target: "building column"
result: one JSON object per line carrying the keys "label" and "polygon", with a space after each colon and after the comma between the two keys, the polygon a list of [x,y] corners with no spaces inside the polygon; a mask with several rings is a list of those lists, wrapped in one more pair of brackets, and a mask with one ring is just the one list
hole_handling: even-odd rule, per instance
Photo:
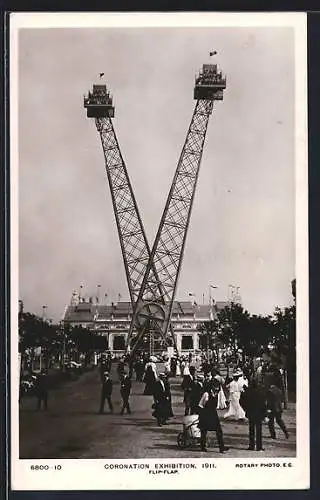
{"label": "building column", "polygon": [[176,334],[176,339],[177,349],[179,354],[181,353],[181,349],[182,337],[181,333],[176,333],[175,336]]}
{"label": "building column", "polygon": [[199,337],[197,332],[194,332],[193,335],[193,350],[198,350],[199,348]]}
{"label": "building column", "polygon": [[113,334],[109,333],[108,340],[108,348],[112,353],[113,351]]}

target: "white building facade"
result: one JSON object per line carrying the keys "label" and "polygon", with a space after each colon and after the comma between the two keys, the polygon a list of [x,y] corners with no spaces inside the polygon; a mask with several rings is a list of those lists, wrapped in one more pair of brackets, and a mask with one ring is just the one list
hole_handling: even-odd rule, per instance
{"label": "white building facade", "polygon": [[[91,301],[83,299],[79,302],[72,301],[70,305],[66,307],[63,322],[73,327],[77,326],[81,326],[89,329],[100,335],[106,336],[108,340],[108,348],[113,354],[124,353],[132,316],[132,307],[130,302],[122,301],[110,305],[98,304],[93,304]],[[203,348],[203,337],[198,329],[199,325],[213,319],[216,315],[218,310],[226,306],[227,302],[216,302],[210,306],[208,305],[198,305],[189,301],[175,301],[173,307],[171,320],[176,340],[178,350],[180,353],[189,352],[195,352]]]}

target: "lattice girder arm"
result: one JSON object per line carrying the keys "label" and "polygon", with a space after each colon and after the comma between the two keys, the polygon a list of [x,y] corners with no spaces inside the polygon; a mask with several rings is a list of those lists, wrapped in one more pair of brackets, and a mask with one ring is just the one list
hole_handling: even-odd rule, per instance
{"label": "lattice girder arm", "polygon": [[[144,276],[151,253],[133,191],[127,171],[110,117],[103,117],[101,118],[96,118],[96,126],[100,136],[105,159],[105,163],[115,217],[118,230],[119,238],[133,311],[139,294]],[[151,266],[150,274],[154,283],[156,284],[158,297],[163,297],[162,285],[160,280],[156,273],[154,266]],[[176,341],[172,325],[170,325],[171,338],[176,351],[177,351]],[[160,299],[163,303],[165,299]]]}
{"label": "lattice girder arm", "polygon": [[105,159],[106,170],[119,237],[122,254],[126,273],[129,291],[132,305],[136,302],[140,289],[150,255],[150,250],[133,191],[127,171],[110,117],[105,117],[101,118],[96,118],[96,126],[100,136]]}
{"label": "lattice girder arm", "polygon": [[[140,336],[144,334],[145,329],[149,326],[147,321],[141,323],[141,317],[146,317],[151,304],[154,309],[152,318],[153,328],[164,338],[166,337],[171,316],[174,299],[183,256],[201,161],[208,123],[213,107],[213,100],[197,100],[191,122],[169,193],[142,284],[129,332],[128,342],[130,342],[133,329],[137,328]],[[157,285],[157,276],[161,276],[161,290]],[[162,304],[165,300],[165,306],[157,307],[156,304]],[[150,271],[155,268],[155,273]]]}

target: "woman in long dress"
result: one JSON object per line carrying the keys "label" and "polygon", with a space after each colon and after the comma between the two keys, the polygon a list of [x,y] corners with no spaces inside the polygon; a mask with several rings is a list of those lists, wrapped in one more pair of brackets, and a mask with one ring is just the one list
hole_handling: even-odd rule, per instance
{"label": "woman in long dress", "polygon": [[241,393],[240,386],[238,382],[238,377],[239,379],[240,374],[236,372],[233,376],[233,380],[229,383],[229,410],[225,413],[224,418],[230,418],[236,420],[245,420],[245,413],[243,409],[240,404],[240,399]]}
{"label": "woman in long dress", "polygon": [[223,388],[223,386],[225,382],[224,378],[221,376],[219,372],[218,371],[214,377],[219,383],[220,385],[220,389],[218,394],[217,405],[217,409],[220,410],[226,409],[227,407],[226,399],[225,394]]}
{"label": "woman in long dress", "polygon": [[144,396],[145,395],[153,395],[154,393],[154,387],[158,377],[157,376],[156,370],[153,365],[154,364],[150,362],[146,364],[146,369],[143,381],[145,382]]}
{"label": "woman in long dress", "polygon": [[176,377],[181,376],[181,374],[180,361],[178,357],[176,368],[176,376],[178,376]]}

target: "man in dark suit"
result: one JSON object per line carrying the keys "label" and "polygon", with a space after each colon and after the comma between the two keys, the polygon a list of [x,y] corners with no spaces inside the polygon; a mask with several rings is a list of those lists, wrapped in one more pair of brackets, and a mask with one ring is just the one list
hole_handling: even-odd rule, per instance
{"label": "man in dark suit", "polygon": [[256,445],[256,451],[263,451],[262,442],[262,423],[266,415],[267,408],[266,407],[266,396],[264,388],[258,385],[254,378],[250,382],[248,387],[244,386],[240,399],[240,404],[243,408],[249,421],[249,450],[254,450]]}
{"label": "man in dark suit", "polygon": [[220,453],[225,453],[229,448],[224,445],[223,433],[217,411],[217,406],[218,394],[220,389],[220,385],[218,381],[212,377],[210,372],[208,372],[205,377],[205,381],[203,387],[203,393],[198,405],[199,409],[199,426],[201,433],[200,445],[201,451],[206,452],[207,450],[206,444],[207,438],[207,432],[213,430],[215,431]]}
{"label": "man in dark suit", "polygon": [[123,402],[122,410],[120,411],[121,415],[123,414],[125,409],[126,409],[128,414],[131,414],[131,411],[129,403],[129,399],[132,385],[131,378],[125,373],[124,373],[121,379],[120,392]]}
{"label": "man in dark suit", "polygon": [[48,393],[49,389],[48,382],[48,376],[46,370],[42,370],[36,381],[35,388],[35,390],[37,398],[37,410],[39,411],[41,408],[42,401],[44,405],[44,409],[47,410],[48,408]]}
{"label": "man in dark suit", "polygon": [[272,384],[269,389],[267,393],[267,404],[268,420],[268,424],[270,435],[272,439],[276,439],[275,427],[274,426],[274,422],[275,420],[283,432],[287,440],[289,438],[289,434],[287,430],[286,426],[282,418],[282,411],[283,413],[282,404],[282,399],[283,397],[281,389],[274,384]]}
{"label": "man in dark suit", "polygon": [[111,414],[113,411],[113,407],[111,399],[111,397],[113,386],[112,381],[109,375],[109,372],[105,371],[103,374],[102,386],[101,391],[101,400],[99,413],[103,413],[104,411],[105,400],[107,399],[109,407]]}
{"label": "man in dark suit", "polygon": [[195,375],[194,379],[191,385],[191,393],[190,397],[191,401],[191,415],[197,414],[199,411],[199,402],[201,398],[203,390],[203,382],[199,375]]}
{"label": "man in dark suit", "polygon": [[159,380],[155,383],[154,388],[154,410],[153,415],[157,420],[158,426],[164,425],[169,418],[173,416],[171,404],[171,395],[170,386],[168,381],[164,373],[159,373]]}

